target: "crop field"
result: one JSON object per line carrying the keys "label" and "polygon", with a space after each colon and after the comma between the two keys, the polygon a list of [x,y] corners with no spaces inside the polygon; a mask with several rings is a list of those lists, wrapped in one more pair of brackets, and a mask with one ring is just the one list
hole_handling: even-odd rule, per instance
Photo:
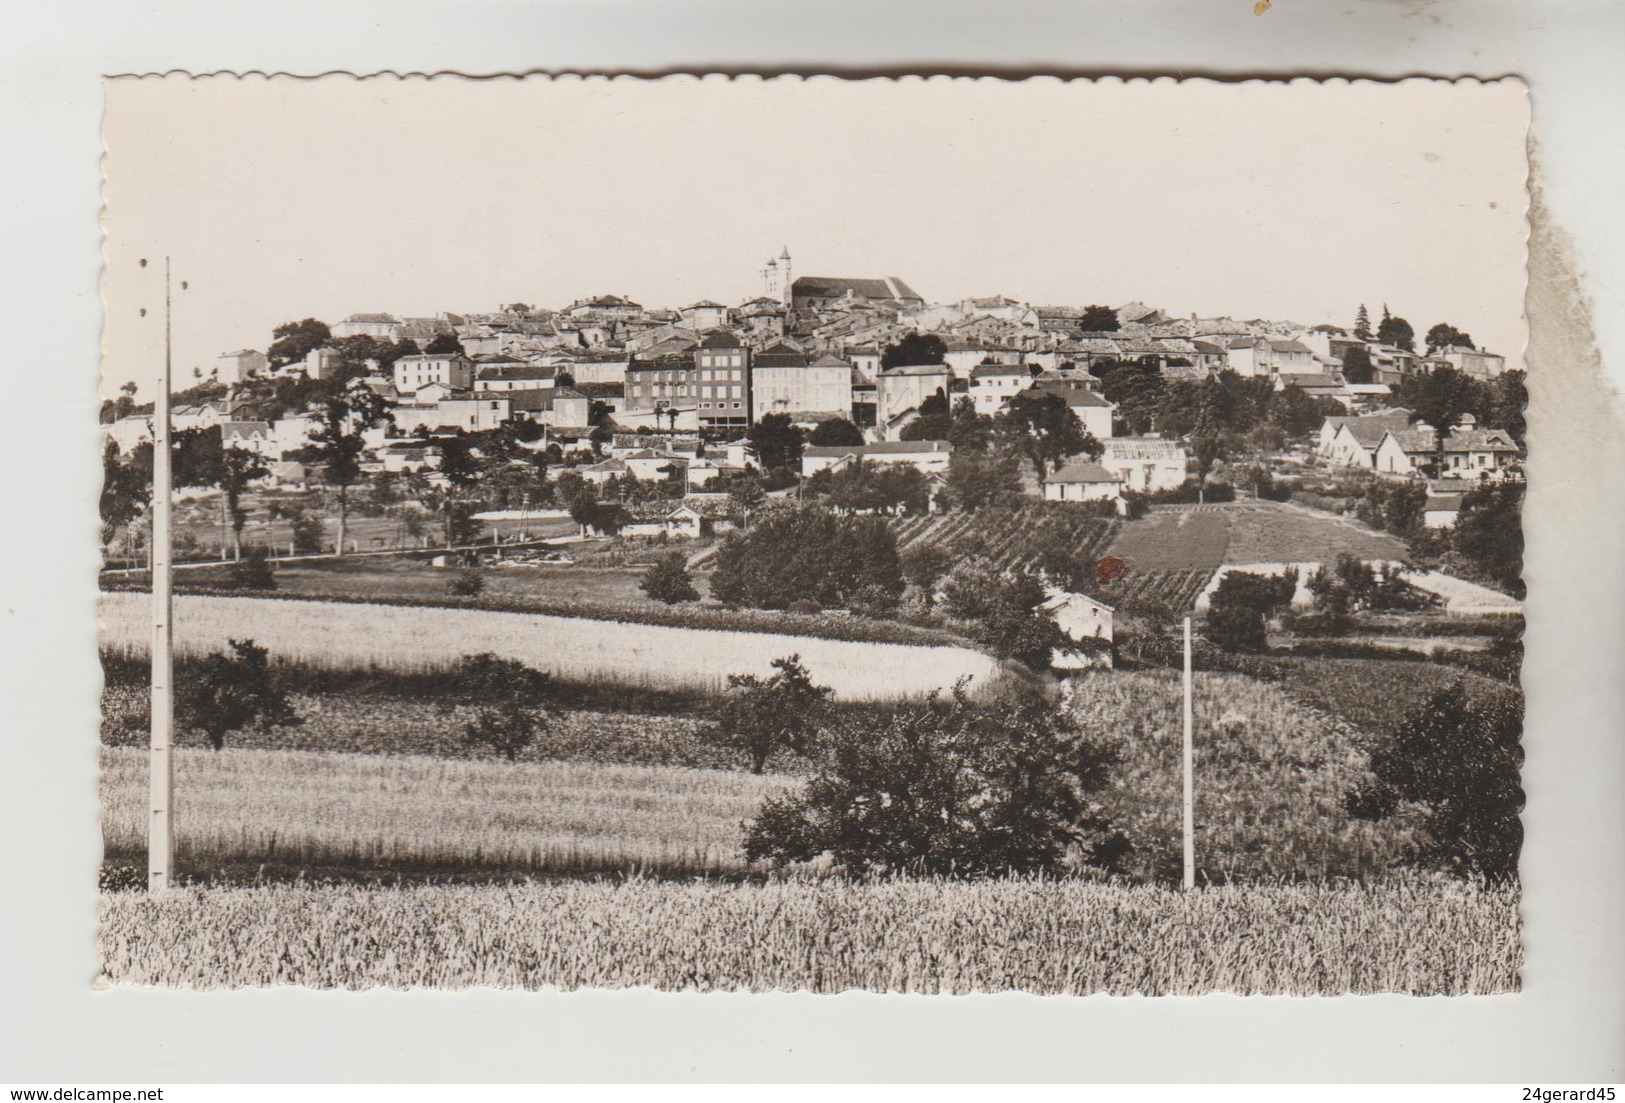
{"label": "crop field", "polygon": [[[431,698],[379,693],[290,693],[291,702],[302,723],[266,731],[250,728],[232,733],[227,744],[232,748],[465,758],[491,758],[490,749],[468,744],[463,733],[477,710],[466,705],[448,706]],[[705,739],[706,721],[690,716],[566,709],[552,717],[533,743],[519,751],[519,761],[564,760],[612,765],[663,765],[710,769],[738,768],[741,756]],[[150,737],[146,685],[107,684],[102,693],[102,743],[107,746],[145,747]],[[177,742],[202,746],[202,737],[181,729]]]}
{"label": "crop field", "polygon": [[1338,717],[1373,735],[1385,735],[1432,695],[1459,681],[1464,684],[1469,700],[1521,708],[1521,690],[1515,686],[1451,666],[1430,662],[1395,660],[1272,657],[1268,660],[1285,692],[1315,708]]}
{"label": "crop field", "polygon": [[[252,862],[312,869],[488,871],[503,874],[569,874],[646,869],[666,874],[735,872],[743,868],[740,823],[753,816],[764,796],[783,789],[787,779],[728,771],[607,766],[579,763],[517,763],[231,749],[220,752],[184,748],[176,754],[177,864],[184,873]],[[110,859],[144,855],[147,824],[147,754],[138,748],[103,747],[101,788],[104,846]]]}
{"label": "crop field", "polygon": [[[687,628],[477,609],[186,595],[175,598],[175,641],[179,655],[200,655],[224,647],[228,638],[253,638],[277,659],[337,668],[373,666],[409,670],[445,669],[467,654],[491,652],[570,679],[616,678],[637,685],[721,688],[728,673],[772,674],[771,660],[798,653],[818,683],[829,685],[841,699],[887,699],[930,692],[965,676],[987,685],[999,669],[990,657],[969,649]],[[140,655],[148,649],[149,599],[141,593],[102,593],[100,608],[103,647],[116,654]]]}
{"label": "crop field", "polygon": [[1109,551],[1140,572],[1213,570],[1221,565],[1286,562],[1331,562],[1344,552],[1364,559],[1400,560],[1406,558],[1406,545],[1393,536],[1370,529],[1355,520],[1311,512],[1278,502],[1243,502],[1202,507],[1155,507],[1141,520],[1123,523]]}
{"label": "crop field", "polygon": [[666,990],[959,993],[1022,990],[1033,993],[1149,995],[1398,993],[1421,996],[1516,991],[1521,958],[1516,892],[1427,880],[1373,886],[1228,886],[1193,892],[1070,881],[673,883],[635,880],[391,888],[269,886],[235,889],[181,889],[156,897],[133,891],[103,894],[99,925],[104,977],[110,983],[205,988],[294,984],[318,988],[423,987],[621,988],[644,985]]}
{"label": "crop field", "polygon": [[[1412,828],[1403,817],[1377,823],[1349,820],[1341,805],[1344,794],[1369,778],[1364,734],[1348,723],[1300,703],[1275,686],[1240,675],[1199,673],[1194,682],[1195,819],[1198,882],[1363,878],[1385,875],[1412,840]],[[1088,729],[1120,740],[1123,755],[1102,802],[1107,815],[1128,835],[1135,848],[1129,859],[1131,872],[1145,879],[1173,879],[1179,872],[1181,693],[1179,676],[1174,672],[1120,673],[1085,676],[1075,681],[1067,704]]]}
{"label": "crop field", "polygon": [[977,551],[990,557],[999,568],[1012,569],[1030,565],[1041,548],[1058,535],[1075,544],[1078,558],[1088,561],[1100,557],[1118,525],[1114,519],[1096,517],[1057,502],[1043,505],[1031,504],[1019,511],[984,509],[972,514],[957,511],[944,514],[911,516],[892,524],[900,551],[917,546],[938,546],[957,558]]}
{"label": "crop field", "polygon": [[1138,572],[1131,569],[1126,575],[1110,584],[1102,596],[1111,604],[1120,609],[1138,602],[1155,602],[1165,604],[1175,610],[1189,611],[1193,608],[1197,599],[1206,589],[1213,575],[1212,569],[1199,569],[1152,572]]}

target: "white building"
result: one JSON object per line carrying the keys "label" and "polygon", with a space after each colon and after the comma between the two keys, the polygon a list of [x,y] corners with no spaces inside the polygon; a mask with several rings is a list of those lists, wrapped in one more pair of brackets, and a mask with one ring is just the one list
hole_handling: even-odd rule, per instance
{"label": "white building", "polygon": [[1073,385],[1063,381],[1045,381],[1033,385],[1035,389],[1059,395],[1078,418],[1084,429],[1098,440],[1104,441],[1113,435],[1113,416],[1116,406],[1098,393],[1085,387]]}
{"label": "white building", "polygon": [[1119,478],[1121,489],[1148,493],[1179,488],[1187,478],[1188,456],[1180,441],[1155,438],[1126,437],[1103,440],[1104,451],[1099,461],[1100,466]]}
{"label": "white building", "polygon": [[1118,500],[1120,496],[1121,481],[1118,475],[1095,462],[1080,458],[1069,461],[1059,470],[1045,475],[1043,492],[1044,498],[1051,501],[1074,501]]}
{"label": "white building", "polygon": [[1054,669],[1063,671],[1096,668],[1112,669],[1113,608],[1087,595],[1057,590],[1037,608],[1053,615],[1057,625],[1069,639],[1085,645],[1075,650],[1054,649],[1050,663]]}
{"label": "white building", "polygon": [[471,390],[474,379],[473,362],[459,353],[444,354],[419,354],[404,356],[396,360],[393,367],[393,379],[396,390],[403,395],[415,395],[421,388],[433,383],[445,384],[455,391]]}
{"label": "white building", "polygon": [[804,477],[826,469],[837,470],[860,461],[875,465],[907,465],[926,473],[945,472],[951,460],[952,446],[948,441],[888,441],[859,445],[827,446],[809,446],[803,449],[801,472]]}
{"label": "white building", "polygon": [[269,365],[267,357],[259,351],[250,349],[244,349],[233,352],[222,353],[217,359],[216,370],[218,381],[229,386],[241,383],[265,371]]}
{"label": "white building", "polygon": [[968,394],[972,401],[977,413],[991,416],[997,414],[1008,399],[1028,386],[1032,379],[1029,369],[1018,363],[995,363],[991,364],[978,364],[970,368],[968,374]]}
{"label": "white building", "polygon": [[751,366],[751,389],[756,419],[775,413],[832,413],[849,418],[852,413],[852,364],[828,353],[809,363],[801,354],[792,352],[761,354]]}

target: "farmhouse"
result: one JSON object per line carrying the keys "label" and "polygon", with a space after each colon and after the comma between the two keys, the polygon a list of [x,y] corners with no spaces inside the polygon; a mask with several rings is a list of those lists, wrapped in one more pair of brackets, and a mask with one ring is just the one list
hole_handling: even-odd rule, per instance
{"label": "farmhouse", "polygon": [[678,539],[699,539],[705,523],[701,513],[683,502],[640,508],[630,520],[620,525],[620,534],[631,536],[661,536]]}
{"label": "farmhouse", "polygon": [[1316,450],[1323,457],[1336,466],[1375,468],[1377,450],[1388,431],[1407,429],[1411,413],[1408,409],[1396,408],[1362,416],[1336,416],[1325,418],[1319,433]]}
{"label": "farmhouse", "polygon": [[1058,590],[1038,606],[1039,610],[1052,614],[1056,623],[1069,639],[1080,645],[1076,650],[1052,650],[1051,664],[1054,669],[1064,671],[1097,668],[1112,669],[1113,608],[1087,595]]}
{"label": "farmhouse", "polygon": [[[1479,430],[1465,419],[1445,437],[1443,448],[1444,459],[1442,475],[1497,475],[1516,462],[1520,450],[1504,430]],[[1389,473],[1409,473],[1435,467],[1440,446],[1434,429],[1419,421],[1411,429],[1387,431],[1376,453],[1376,470]]]}
{"label": "farmhouse", "polygon": [[1045,477],[1043,494],[1047,501],[1075,501],[1116,500],[1120,497],[1121,482],[1119,476],[1098,463],[1082,459],[1075,459]]}
{"label": "farmhouse", "polygon": [[1112,419],[1116,406],[1094,390],[1062,380],[1050,381],[1045,380],[1034,384],[1035,389],[1059,395],[1078,418],[1086,431],[1102,442],[1113,435]]}

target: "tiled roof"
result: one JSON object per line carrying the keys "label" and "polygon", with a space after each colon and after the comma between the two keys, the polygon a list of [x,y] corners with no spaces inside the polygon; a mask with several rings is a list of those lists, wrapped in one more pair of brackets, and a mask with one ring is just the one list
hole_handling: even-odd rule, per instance
{"label": "tiled roof", "polygon": [[1100,408],[1111,407],[1114,405],[1097,392],[1083,387],[1068,386],[1064,383],[1050,382],[1040,382],[1033,388],[1049,393],[1057,394],[1071,407],[1091,407]]}
{"label": "tiled roof", "polygon": [[896,276],[877,279],[809,276],[795,278],[792,285],[792,297],[803,296],[840,298],[849,291],[861,299],[882,300],[923,299],[920,295]]}
{"label": "tiled roof", "polygon": [[821,446],[808,446],[803,449],[803,456],[827,457],[881,455],[902,455],[920,453],[936,454],[949,453],[953,450],[950,442],[941,440],[922,440],[918,441],[888,441],[859,445]]}
{"label": "tiled roof", "polygon": [[700,347],[707,349],[737,349],[743,347],[742,342],[731,332],[721,329],[712,329],[706,333],[700,342]]}
{"label": "tiled roof", "polygon": [[1088,460],[1074,459],[1065,464],[1060,470],[1047,475],[1044,481],[1048,484],[1065,483],[1116,484],[1121,481],[1119,476],[1096,463]]}
{"label": "tiled roof", "polygon": [[491,367],[482,369],[476,377],[480,380],[508,381],[552,379],[556,377],[557,368],[549,366],[537,366],[517,365],[510,367]]}

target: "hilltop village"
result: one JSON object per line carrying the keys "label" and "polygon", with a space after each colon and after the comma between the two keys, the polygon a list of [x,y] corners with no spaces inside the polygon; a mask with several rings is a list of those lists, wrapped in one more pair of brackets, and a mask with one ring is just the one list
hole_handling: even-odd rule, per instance
{"label": "hilltop village", "polygon": [[[1396,474],[1497,475],[1517,466],[1520,445],[1501,427],[1487,433],[1468,411],[1441,444],[1395,394],[1440,369],[1469,380],[1491,382],[1505,373],[1505,360],[1446,325],[1421,349],[1407,322],[1387,316],[1374,328],[1364,313],[1354,327],[1173,315],[1137,302],[1115,306],[1035,306],[1005,296],[930,303],[901,278],[794,277],[788,248],[763,268],[764,294],[731,307],[707,299],[674,309],[648,307],[617,295],[594,295],[553,311],[517,302],[490,313],[409,317],[358,312],[330,326],[312,319],[279,327],[268,349],[226,352],[175,399],[173,426],[207,430],[266,461],[271,482],[302,483],[311,476],[303,457],[320,425],[322,402],[348,389],[366,388],[389,414],[367,428],[364,465],[373,470],[436,470],[447,435],[484,433],[507,426],[576,460],[587,482],[657,478],[678,469],[689,490],[747,470],[782,470],[779,453],[788,440],[799,477],[858,463],[903,465],[945,480],[951,461],[954,412],[997,418],[1017,397],[1056,396],[1094,443],[1059,462],[1032,490],[1055,500],[1078,500],[1175,490],[1188,478],[1191,430],[1144,401],[1159,382],[1238,381],[1288,396],[1298,408],[1318,412],[1319,452],[1338,463]],[[105,431],[122,453],[150,436],[150,408],[131,391],[104,411]]]}

